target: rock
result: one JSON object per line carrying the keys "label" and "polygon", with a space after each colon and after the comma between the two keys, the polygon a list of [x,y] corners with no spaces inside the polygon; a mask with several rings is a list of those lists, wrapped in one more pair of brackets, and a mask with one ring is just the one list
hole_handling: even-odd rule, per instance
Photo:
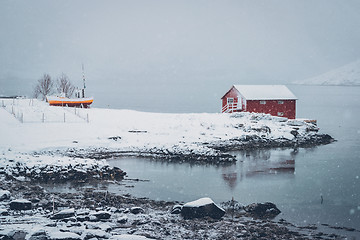
{"label": "rock", "polygon": [[265,202],[267,203],[254,203],[249,205],[244,208],[244,210],[252,216],[254,217],[261,218],[273,218],[282,212],[276,207],[276,205],[270,202]]}
{"label": "rock", "polygon": [[91,215],[90,218],[90,220],[92,216],[94,216],[98,219],[97,220],[105,219],[109,219],[111,216],[111,214],[109,212],[105,211],[100,211],[96,212],[93,212],[89,215]]}
{"label": "rock", "polygon": [[87,229],[83,234],[82,236],[84,236],[84,240],[88,240],[93,238],[102,239],[106,238],[106,239],[110,237],[110,235],[104,231],[101,230]]}
{"label": "rock", "polygon": [[32,204],[29,200],[23,199],[17,199],[15,200],[10,202],[10,209],[15,210],[31,210],[32,206]]}
{"label": "rock", "polygon": [[132,207],[130,210],[131,213],[136,214],[142,213],[145,211],[140,207]]}
{"label": "rock", "polygon": [[6,190],[0,190],[0,201],[6,200],[10,199],[10,192]]}
{"label": "rock", "polygon": [[0,216],[8,216],[9,214],[7,210],[3,208],[0,208]]}
{"label": "rock", "polygon": [[119,136],[112,136],[114,137],[109,137],[108,139],[116,141],[121,140],[121,137]]}
{"label": "rock", "polygon": [[181,214],[185,219],[200,218],[208,216],[214,219],[219,219],[225,214],[225,210],[218,206],[209,198],[202,198],[195,201],[186,203],[182,208],[181,210]]}
{"label": "rock", "polygon": [[69,218],[75,216],[75,209],[73,208],[69,209],[65,209],[57,213],[50,217],[52,219],[62,219]]}
{"label": "rock", "polygon": [[75,233],[69,232],[62,232],[57,230],[55,231],[51,231],[48,233],[49,237],[50,240],[80,240],[82,239],[81,236]]}
{"label": "rock", "polygon": [[171,213],[172,214],[180,214],[181,212],[181,210],[183,206],[181,205],[176,205],[172,208]]}
{"label": "rock", "polygon": [[294,130],[290,131],[291,134],[296,138],[299,134],[297,130]]}
{"label": "rock", "polygon": [[121,224],[125,224],[128,220],[128,217],[126,216],[122,216],[118,218],[117,221],[117,222]]}
{"label": "rock", "polygon": [[27,232],[20,230],[16,230],[12,231],[8,233],[8,237],[12,240],[25,240],[25,236],[27,235]]}
{"label": "rock", "polygon": [[76,210],[76,215],[78,216],[89,215],[90,211],[91,210],[83,209],[78,209],[80,210]]}
{"label": "rock", "polygon": [[49,238],[45,231],[43,230],[39,230],[41,231],[36,232],[30,236],[29,240],[48,240]]}
{"label": "rock", "polygon": [[121,235],[113,235],[113,236],[108,239],[110,240],[140,240],[149,239],[144,236],[138,235],[123,234]]}
{"label": "rock", "polygon": [[36,198],[32,198],[30,201],[33,203],[39,203],[40,201],[40,199]]}
{"label": "rock", "polygon": [[80,215],[82,216],[78,216],[77,215],[76,220],[80,222],[90,221],[90,217],[85,215]]}

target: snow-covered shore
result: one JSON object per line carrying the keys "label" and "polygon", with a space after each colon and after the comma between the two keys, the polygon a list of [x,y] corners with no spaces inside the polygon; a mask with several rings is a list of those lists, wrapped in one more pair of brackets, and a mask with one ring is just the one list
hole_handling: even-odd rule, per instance
{"label": "snow-covered shore", "polygon": [[[140,112],[129,110],[103,109],[80,109],[61,107],[53,107],[44,102],[31,99],[0,99],[0,171],[15,177],[29,177],[33,179],[42,179],[50,170],[53,179],[62,180],[58,174],[67,172],[66,177],[69,173],[92,172],[92,177],[101,178],[108,175],[102,173],[109,170],[108,165],[104,159],[122,156],[131,155],[186,161],[216,162],[232,161],[237,160],[226,151],[266,147],[289,147],[310,146],[329,143],[334,140],[327,134],[319,134],[317,126],[298,120],[290,120],[265,114],[244,113],[228,114],[213,113],[191,114],[173,114]],[[120,178],[122,174],[119,169],[115,169],[110,175]]]}
{"label": "snow-covered shore", "polygon": [[140,112],[129,110],[103,109],[80,109],[56,107],[51,107],[41,101],[26,99],[6,100],[0,100],[3,106],[0,110],[0,136],[0,152],[4,156],[9,154],[43,152],[60,153],[67,156],[103,158],[125,154],[144,155],[151,155],[161,157],[168,157],[195,156],[201,158],[232,159],[221,150],[228,150],[254,147],[289,146],[312,144],[323,144],[331,141],[316,140],[322,135],[317,132],[317,127],[302,121],[270,116],[265,114],[242,113],[232,114],[209,113],[195,114],[173,114]]}

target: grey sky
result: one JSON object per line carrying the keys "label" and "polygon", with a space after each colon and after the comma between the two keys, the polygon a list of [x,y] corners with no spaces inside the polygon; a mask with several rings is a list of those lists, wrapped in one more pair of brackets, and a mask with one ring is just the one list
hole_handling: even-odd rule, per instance
{"label": "grey sky", "polygon": [[360,58],[360,1],[356,0],[256,0],[242,1],[180,0],[168,1],[128,0],[105,1],[73,0],[51,1],[47,0],[23,1],[12,1],[2,0],[0,4],[0,27],[1,31],[0,44],[0,94],[30,94],[32,86],[43,73],[48,73],[55,78],[64,72],[76,83],[81,84],[81,64],[84,62],[88,84],[98,91],[120,88],[145,88],[158,85],[165,89],[167,85],[173,90],[178,86],[193,83],[198,87],[209,86],[226,89],[233,84],[261,83],[262,84],[285,83],[314,76]]}

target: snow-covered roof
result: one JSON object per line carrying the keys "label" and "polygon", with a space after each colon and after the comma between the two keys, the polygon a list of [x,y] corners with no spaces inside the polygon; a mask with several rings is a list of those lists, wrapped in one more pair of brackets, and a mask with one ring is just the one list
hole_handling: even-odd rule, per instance
{"label": "snow-covered roof", "polygon": [[234,86],[240,93],[240,94],[248,100],[287,100],[285,99],[291,100],[295,100],[298,98],[284,85],[234,85]]}

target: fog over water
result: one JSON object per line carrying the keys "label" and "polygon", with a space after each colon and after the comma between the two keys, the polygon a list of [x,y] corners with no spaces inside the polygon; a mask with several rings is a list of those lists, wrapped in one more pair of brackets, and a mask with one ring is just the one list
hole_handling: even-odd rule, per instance
{"label": "fog over water", "polygon": [[[119,1],[55,1],[37,0],[29,2],[24,0],[8,1],[0,1],[0,94],[10,94],[31,95],[32,86],[45,72],[56,78],[64,71],[76,85],[81,86],[81,63],[85,65],[88,93],[98,99],[100,105],[111,105],[115,101],[114,97],[105,100],[98,97],[104,93],[126,95],[126,101],[140,105],[145,101],[153,101],[153,105],[159,105],[158,99],[150,99],[154,88],[158,90],[155,94],[162,92],[173,92],[179,89],[200,89],[218,97],[233,84],[266,83],[264,84],[286,83],[311,77],[360,58],[360,28],[359,1],[355,0],[342,1],[338,0],[299,1],[275,0],[216,1],[210,0],[186,1],[147,1],[143,0]],[[186,91],[182,91],[180,98],[192,98]],[[118,102],[124,102],[124,98],[120,98]]]}

